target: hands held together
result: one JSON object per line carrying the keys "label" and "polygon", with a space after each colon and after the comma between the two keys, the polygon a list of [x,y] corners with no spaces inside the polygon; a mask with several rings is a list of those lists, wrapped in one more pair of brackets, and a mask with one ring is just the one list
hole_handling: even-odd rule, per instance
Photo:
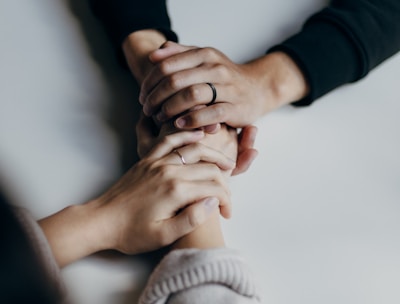
{"label": "hands held together", "polygon": [[144,158],[135,165],[113,186],[100,197],[82,205],[71,206],[39,222],[50,244],[59,266],[64,266],[76,260],[101,250],[114,249],[127,254],[134,254],[154,250],[172,243],[176,240],[192,231],[207,220],[219,205],[221,214],[225,217],[230,217],[230,193],[226,178],[235,166],[235,162],[223,153],[199,142],[205,135],[203,131],[187,131],[168,135],[158,142]]}
{"label": "hands held together", "polygon": [[[295,64],[282,53],[273,53],[245,64],[236,64],[219,51],[211,48],[189,47],[170,42],[164,43],[163,48],[154,47],[161,38],[155,31],[146,32],[132,35],[133,42],[123,47],[132,72],[141,84],[140,101],[143,105],[144,114],[153,118],[142,117],[137,127],[138,151],[142,159],[102,196],[82,205],[69,207],[39,222],[48,239],[59,265],[64,266],[80,258],[101,250],[112,249],[131,254],[154,250],[170,244],[193,231],[214,214],[218,205],[222,216],[229,218],[231,213],[230,193],[227,181],[228,176],[246,171],[258,153],[253,147],[257,129],[251,124],[267,112],[281,105],[302,98],[307,90],[300,72],[290,72]],[[157,39],[138,46],[136,42],[143,42],[149,33]],[[160,132],[154,135],[151,124],[163,125]],[[181,132],[170,134],[172,122]],[[215,93],[207,83],[212,83],[215,88]],[[241,128],[239,135],[235,128]]]}
{"label": "hands held together", "polygon": [[[286,55],[280,52],[272,53],[244,64],[236,64],[221,52],[213,48],[208,47],[204,48],[184,46],[173,42],[165,42],[161,48],[150,53],[149,58],[154,66],[142,81],[139,101],[143,106],[144,113],[148,116],[154,116],[160,123],[175,117],[175,127],[183,129],[190,129],[208,126],[223,122],[232,127],[240,128],[248,126],[267,113],[283,105],[300,99],[306,95],[307,88],[302,74],[293,61]],[[215,87],[217,94],[215,102],[209,104],[213,99],[213,92],[207,83],[212,83]]]}

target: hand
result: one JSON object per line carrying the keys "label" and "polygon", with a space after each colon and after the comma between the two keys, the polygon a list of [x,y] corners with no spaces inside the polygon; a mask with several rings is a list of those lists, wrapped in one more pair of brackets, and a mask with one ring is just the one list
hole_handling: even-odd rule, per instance
{"label": "hand", "polygon": [[[204,137],[203,131],[196,132],[180,132],[166,137],[144,158],[135,166],[98,200],[104,208],[107,220],[105,227],[109,228],[109,239],[117,242],[111,246],[122,252],[129,253],[135,253],[153,250],[172,243],[177,239],[192,231],[207,219],[219,204],[222,216],[230,217],[230,194],[226,179],[223,175],[222,171],[234,168],[234,162],[219,152],[197,142]],[[186,164],[182,165],[181,159],[175,149],[183,156]]]}
{"label": "hand", "polygon": [[[98,251],[112,249],[131,254],[154,250],[169,244],[193,230],[208,219],[220,207],[221,213],[226,217],[230,217],[230,193],[224,171],[233,169],[235,163],[219,152],[199,143],[204,137],[203,131],[191,132],[186,131],[167,136],[153,148],[151,152],[133,167],[112,187],[98,198],[82,205],[70,206],[53,215],[38,221],[48,240],[54,255],[60,267]],[[179,155],[176,150],[182,155],[186,164],[184,166]]]}
{"label": "hand", "polygon": [[[241,130],[237,139],[235,137],[233,129],[230,132],[230,143],[223,140],[217,141],[215,144],[219,145],[221,149],[225,149],[230,145],[238,140],[237,152],[234,156],[230,151],[229,157],[234,158],[236,157],[236,166],[231,175],[237,175],[247,171],[250,166],[259,153],[254,148],[254,144],[257,132],[257,128],[254,126],[247,126]],[[140,158],[144,157],[154,146],[160,139],[163,135],[155,124],[151,118],[147,118],[142,114],[136,126],[137,140],[137,151]],[[169,132],[164,129],[161,131]]]}
{"label": "hand", "polygon": [[[179,128],[198,128],[223,122],[233,127],[243,127],[251,124],[268,112],[283,105],[300,99],[307,94],[308,88],[302,73],[294,62],[286,54],[279,52],[269,54],[244,64],[236,64],[221,52],[213,48],[202,48],[183,46],[168,41],[163,47],[151,53],[150,60],[156,64],[143,80],[141,87],[140,101],[143,105],[144,113],[149,116],[155,115],[160,122],[179,116],[175,121],[175,125]],[[212,92],[207,82],[213,83],[217,91],[217,98],[214,104],[196,111],[186,112],[197,105],[206,105],[212,100]],[[176,53],[178,49],[182,52]]]}

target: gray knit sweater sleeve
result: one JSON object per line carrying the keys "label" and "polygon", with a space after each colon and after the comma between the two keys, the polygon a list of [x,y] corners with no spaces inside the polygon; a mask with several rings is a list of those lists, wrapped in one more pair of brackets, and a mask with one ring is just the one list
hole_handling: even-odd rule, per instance
{"label": "gray knit sweater sleeve", "polygon": [[66,292],[66,288],[61,277],[61,271],[58,266],[47,239],[44,234],[37,221],[32,216],[28,210],[24,208],[14,207],[14,213],[29,239],[34,251],[45,274],[48,278],[47,282],[50,284],[49,289],[55,290],[58,295],[60,300],[58,303],[68,303]]}
{"label": "gray knit sweater sleeve", "polygon": [[141,297],[139,303],[142,304],[180,304],[189,303],[193,304],[218,303],[240,304],[261,303],[252,274],[249,267],[239,253],[233,250],[225,248],[219,248],[217,249],[202,250],[194,249],[184,249],[172,251],[163,259],[153,272]]}

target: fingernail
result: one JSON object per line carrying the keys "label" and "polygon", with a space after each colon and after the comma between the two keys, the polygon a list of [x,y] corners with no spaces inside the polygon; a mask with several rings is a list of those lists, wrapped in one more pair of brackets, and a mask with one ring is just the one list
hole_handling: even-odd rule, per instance
{"label": "fingernail", "polygon": [[208,133],[212,133],[216,131],[217,127],[217,125],[213,124],[215,125],[210,125],[203,127],[204,132]]}
{"label": "fingernail", "polygon": [[187,122],[186,119],[181,117],[182,118],[178,118],[176,121],[176,126],[179,128],[184,128]]}
{"label": "fingernail", "polygon": [[197,130],[193,132],[193,137],[196,139],[200,139],[204,137],[204,132],[201,130]]}
{"label": "fingernail", "polygon": [[208,197],[204,202],[204,207],[207,214],[211,214],[215,210],[219,203],[218,199],[214,197]]}

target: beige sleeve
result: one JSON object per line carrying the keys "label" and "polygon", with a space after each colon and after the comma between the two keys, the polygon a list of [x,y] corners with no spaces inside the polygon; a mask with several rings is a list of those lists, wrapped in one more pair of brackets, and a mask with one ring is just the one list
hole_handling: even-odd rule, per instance
{"label": "beige sleeve", "polygon": [[224,303],[239,304],[261,303],[259,295],[257,291],[255,281],[249,267],[239,253],[234,250],[223,248],[205,250],[191,249],[174,250],[166,256],[155,269],[151,276],[139,302],[141,304],[180,304],[189,303],[193,304],[204,303]]}

